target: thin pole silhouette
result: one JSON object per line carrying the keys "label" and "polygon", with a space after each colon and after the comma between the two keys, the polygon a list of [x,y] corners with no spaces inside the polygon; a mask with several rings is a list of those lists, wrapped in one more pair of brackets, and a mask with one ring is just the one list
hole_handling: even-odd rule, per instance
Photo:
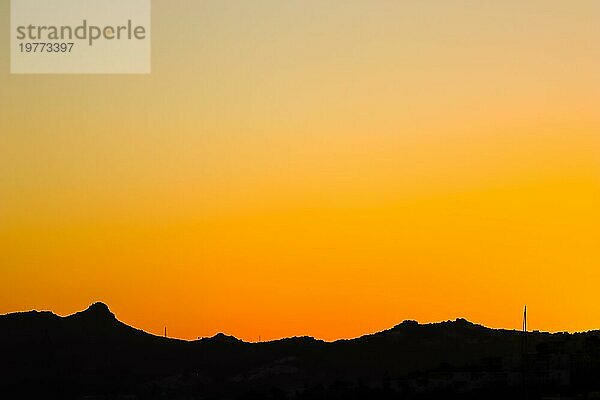
{"label": "thin pole silhouette", "polygon": [[529,373],[527,355],[527,307],[525,304],[523,313],[522,336],[521,351],[522,373],[523,384],[524,394],[524,399],[529,399]]}
{"label": "thin pole silhouette", "polygon": [[523,356],[525,352],[527,345],[527,334],[528,330],[527,321],[527,307],[525,304],[523,313],[522,330],[522,344],[521,344]]}

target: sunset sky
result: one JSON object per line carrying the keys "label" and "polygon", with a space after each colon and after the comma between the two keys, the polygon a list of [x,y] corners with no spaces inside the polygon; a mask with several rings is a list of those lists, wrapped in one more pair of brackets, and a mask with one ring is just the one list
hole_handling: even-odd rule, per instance
{"label": "sunset sky", "polygon": [[523,305],[528,304],[531,329],[580,331],[600,328],[600,2],[596,0],[504,0],[500,1],[394,0],[153,0],[151,75],[10,75],[8,0],[0,4],[0,314],[37,308],[67,315],[103,300],[123,322],[160,335],[166,325],[171,336],[189,339],[224,332],[249,341],[307,334],[328,340],[346,338],[385,329],[407,319],[430,322],[462,317],[491,327],[520,328]]}

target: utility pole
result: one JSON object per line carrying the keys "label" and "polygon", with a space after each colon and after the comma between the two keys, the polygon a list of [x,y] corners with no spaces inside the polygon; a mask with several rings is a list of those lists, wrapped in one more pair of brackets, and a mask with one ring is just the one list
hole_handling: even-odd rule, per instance
{"label": "utility pole", "polygon": [[527,307],[525,304],[523,315],[522,334],[521,353],[522,373],[524,396],[525,400],[529,398],[529,362],[527,354]]}
{"label": "utility pole", "polygon": [[522,330],[522,336],[523,334],[522,341],[522,350],[523,356],[526,351],[527,343],[527,334],[528,330],[527,323],[527,307],[525,304],[523,313]]}

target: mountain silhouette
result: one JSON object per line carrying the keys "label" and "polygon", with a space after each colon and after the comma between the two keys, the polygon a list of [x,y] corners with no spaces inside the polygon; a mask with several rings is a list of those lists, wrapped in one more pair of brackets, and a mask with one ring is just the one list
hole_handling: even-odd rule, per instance
{"label": "mountain silhouette", "polygon": [[491,329],[461,319],[431,324],[406,321],[388,330],[350,340],[327,342],[308,337],[297,337],[252,344],[223,334],[194,341],[177,340],[149,334],[120,322],[105,303],[95,303],[85,310],[66,317],[60,317],[50,312],[31,311],[0,316],[0,398],[129,399],[191,399],[286,398],[293,399],[416,398],[542,398],[546,396],[587,396],[600,391],[600,337],[597,331],[579,334],[531,332]]}
{"label": "mountain silhouette", "polygon": [[73,317],[94,318],[100,320],[115,320],[116,318],[114,314],[112,313],[107,305],[101,302],[98,302],[91,305],[85,310],[81,312],[74,314]]}

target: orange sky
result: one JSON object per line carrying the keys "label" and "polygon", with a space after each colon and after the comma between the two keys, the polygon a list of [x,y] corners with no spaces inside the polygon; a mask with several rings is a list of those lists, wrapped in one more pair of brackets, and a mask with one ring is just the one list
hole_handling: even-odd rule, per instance
{"label": "orange sky", "polygon": [[[166,324],[172,337],[194,338],[222,331],[252,341],[304,334],[327,339],[350,337],[386,328],[408,318],[426,322],[462,317],[493,327],[519,328],[523,304],[528,303],[533,330],[583,330],[600,328],[598,291],[600,256],[600,45],[600,4],[596,1],[505,1],[501,2],[439,1],[230,1],[153,1],[153,74],[145,76],[103,75],[9,75],[8,31],[0,30],[0,203],[0,313],[31,309],[51,309],[62,315],[86,308],[92,301],[105,301],[124,322],[160,335]],[[9,24],[8,2],[0,3],[0,25]]]}

